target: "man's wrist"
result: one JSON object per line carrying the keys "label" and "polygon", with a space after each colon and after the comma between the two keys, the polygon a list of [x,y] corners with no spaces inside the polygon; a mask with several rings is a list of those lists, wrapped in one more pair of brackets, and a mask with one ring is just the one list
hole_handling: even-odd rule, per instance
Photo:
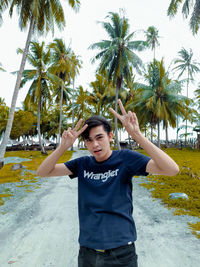
{"label": "man's wrist", "polygon": [[143,133],[139,132],[137,133],[131,134],[131,137],[138,143],[139,143],[146,138],[141,134]]}
{"label": "man's wrist", "polygon": [[58,151],[63,154],[65,151],[69,149],[69,147],[65,147],[61,144],[59,144],[59,146],[57,148]]}

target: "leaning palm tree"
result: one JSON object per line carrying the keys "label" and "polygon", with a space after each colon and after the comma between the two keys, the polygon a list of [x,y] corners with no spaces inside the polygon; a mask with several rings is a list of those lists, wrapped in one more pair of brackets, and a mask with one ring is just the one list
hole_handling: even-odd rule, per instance
{"label": "leaning palm tree", "polygon": [[[182,4],[182,13],[185,18],[188,18],[190,11],[192,13],[190,19],[189,25],[191,30],[194,35],[198,32],[200,24],[200,1],[198,0],[176,0],[171,0],[169,7],[167,12],[168,16],[173,17],[176,15],[179,8],[180,4]],[[192,8],[192,12],[191,10]]]}
{"label": "leaning palm tree", "polygon": [[[7,6],[9,2],[10,8],[9,13],[12,18],[14,8],[16,7],[17,11],[19,15],[19,25],[21,30],[25,29],[29,24],[29,29],[24,51],[23,54],[19,71],[18,73],[14,91],[13,94],[11,106],[5,134],[2,142],[0,148],[0,168],[2,168],[4,163],[4,156],[6,148],[7,143],[9,138],[12,126],[17,99],[20,85],[22,74],[24,69],[28,51],[32,36],[35,33],[43,34],[48,32],[50,30],[54,31],[54,24],[56,24],[60,30],[65,26],[65,22],[64,13],[62,6],[59,0],[29,0],[31,1],[23,0],[6,0]],[[79,6],[79,0],[68,0],[69,4],[74,8],[78,8],[76,7]],[[1,15],[1,8],[0,13]]]}
{"label": "leaning palm tree", "polygon": [[[174,64],[176,65],[173,69],[179,72],[178,78],[180,78],[185,72],[187,75],[187,88],[186,86],[187,91],[186,93],[187,99],[189,96],[189,91],[188,93],[189,86],[189,82],[194,79],[194,75],[200,71],[200,67],[199,69],[200,64],[197,61],[193,60],[193,53],[191,49],[188,51],[184,48],[183,48],[177,53],[179,54],[179,58],[177,58],[174,60]],[[187,141],[187,123],[188,121],[186,117],[185,138],[185,144]]]}
{"label": "leaning palm tree", "polygon": [[153,52],[153,59],[155,59],[155,50],[156,46],[159,46],[160,45],[158,39],[161,37],[158,35],[158,31],[154,26],[150,26],[150,28],[149,26],[146,32],[145,30],[146,37],[146,41],[148,46]]}
{"label": "leaning palm tree", "polygon": [[[92,44],[89,48],[92,49],[98,49],[101,51],[93,58],[92,63],[100,59],[98,71],[102,73],[106,70],[107,74],[108,81],[112,81],[114,86],[116,86],[115,109],[117,113],[118,99],[118,94],[121,89],[124,79],[128,81],[131,79],[131,73],[130,68],[131,66],[141,75],[142,61],[132,50],[143,51],[146,47],[146,42],[137,40],[138,41],[132,41],[135,32],[129,33],[130,26],[128,22],[128,19],[123,16],[122,17],[117,13],[109,12],[108,17],[112,22],[100,22],[108,34],[110,39],[111,40],[103,40],[97,43]],[[115,138],[118,149],[120,149],[118,135],[117,118],[115,118]]]}
{"label": "leaning palm tree", "polygon": [[31,42],[30,52],[28,54],[27,59],[29,63],[33,66],[34,69],[24,70],[23,74],[23,78],[21,82],[21,87],[25,85],[28,82],[32,82],[29,89],[24,102],[25,108],[32,110],[37,109],[37,127],[39,142],[41,149],[41,153],[46,153],[44,149],[43,143],[41,137],[40,125],[41,115],[41,110],[45,110],[50,102],[51,103],[52,98],[51,97],[51,92],[55,86],[56,87],[63,82],[55,75],[51,73],[48,67],[50,64],[50,58],[51,54],[49,48],[46,52],[44,45],[44,41],[40,44],[36,42]]}

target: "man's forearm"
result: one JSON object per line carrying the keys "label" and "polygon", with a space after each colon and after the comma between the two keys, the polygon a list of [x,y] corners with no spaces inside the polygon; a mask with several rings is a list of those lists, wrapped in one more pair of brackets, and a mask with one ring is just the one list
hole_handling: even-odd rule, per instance
{"label": "man's forearm", "polygon": [[171,157],[170,157],[163,151],[156,146],[145,137],[141,134],[137,135],[139,136],[132,136],[136,142],[140,144],[140,145],[148,154],[153,160],[156,164],[158,168],[162,171],[167,172],[167,175],[175,175],[179,170],[178,166]]}
{"label": "man's forearm", "polygon": [[59,146],[54,152],[45,159],[39,167],[37,171],[37,174],[40,176],[48,176],[48,175],[54,168],[56,164],[59,159],[63,154],[66,150],[66,149],[61,146]]}

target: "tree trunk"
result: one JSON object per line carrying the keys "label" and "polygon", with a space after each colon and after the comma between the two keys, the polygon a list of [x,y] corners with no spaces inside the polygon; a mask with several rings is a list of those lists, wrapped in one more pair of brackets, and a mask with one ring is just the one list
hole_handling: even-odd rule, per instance
{"label": "tree trunk", "polygon": [[177,128],[176,137],[176,145],[178,148],[178,139],[179,141],[178,136],[178,130],[179,124],[178,117],[177,115],[176,122],[176,130]]}
{"label": "tree trunk", "polygon": [[[74,88],[75,82],[74,78],[73,80],[73,85],[72,100],[72,130],[74,127],[74,90],[75,86]],[[74,148],[72,144],[71,150],[72,152]]]}
{"label": "tree trunk", "polygon": [[[185,136],[185,147],[187,143],[187,116],[186,119],[186,123]],[[187,90],[186,95],[188,99],[188,94],[189,80],[189,70],[188,68],[188,72],[187,83]],[[188,105],[187,107],[187,113],[188,111]]]}
{"label": "tree trunk", "polygon": [[0,169],[3,167],[4,163],[4,157],[6,149],[6,148],[12,127],[12,123],[13,123],[15,109],[18,95],[20,85],[22,74],[24,70],[25,65],[27,56],[29,50],[29,46],[31,41],[32,34],[34,27],[34,21],[36,21],[32,18],[30,25],[28,34],[26,42],[24,51],[23,53],[19,71],[18,73],[14,91],[13,95],[12,100],[11,106],[7,123],[6,130],[4,136],[4,137],[0,146]]}
{"label": "tree trunk", "polygon": [[168,134],[168,126],[167,123],[165,127],[166,137],[166,147],[169,147]]}
{"label": "tree trunk", "polygon": [[37,120],[37,127],[38,133],[39,143],[42,155],[43,154],[47,154],[47,153],[44,148],[41,137],[40,124],[40,100],[38,104]]}
{"label": "tree trunk", "polygon": [[[115,128],[115,139],[117,147],[118,150],[122,150],[121,149],[118,137],[118,130],[117,119],[115,116],[114,120]],[[118,106],[118,96],[119,90],[118,86],[116,86],[116,90],[115,101],[115,110],[117,113],[118,108],[117,110]]]}
{"label": "tree trunk", "polygon": [[153,127],[152,123],[150,124],[151,130],[151,142],[153,142]]}
{"label": "tree trunk", "polygon": [[145,129],[144,127],[145,133],[145,137],[147,137],[147,125],[145,123]]}
{"label": "tree trunk", "polygon": [[158,119],[158,125],[157,123],[158,131],[158,146],[160,149],[160,121]]}
{"label": "tree trunk", "polygon": [[62,82],[61,89],[60,104],[60,111],[59,126],[59,130],[57,138],[57,147],[60,143],[61,130],[62,122],[62,114],[63,100],[63,84]]}

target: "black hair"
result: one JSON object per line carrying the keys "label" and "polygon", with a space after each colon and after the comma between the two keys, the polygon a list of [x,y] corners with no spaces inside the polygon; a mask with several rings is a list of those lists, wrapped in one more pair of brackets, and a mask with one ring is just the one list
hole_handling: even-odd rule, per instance
{"label": "black hair", "polygon": [[82,136],[83,140],[85,140],[89,138],[89,134],[91,129],[98,126],[103,126],[104,129],[107,133],[108,135],[111,131],[111,126],[110,122],[103,117],[95,115],[96,116],[93,116],[89,118],[84,122],[83,127],[86,123],[88,126],[85,131],[81,134],[81,138]]}

